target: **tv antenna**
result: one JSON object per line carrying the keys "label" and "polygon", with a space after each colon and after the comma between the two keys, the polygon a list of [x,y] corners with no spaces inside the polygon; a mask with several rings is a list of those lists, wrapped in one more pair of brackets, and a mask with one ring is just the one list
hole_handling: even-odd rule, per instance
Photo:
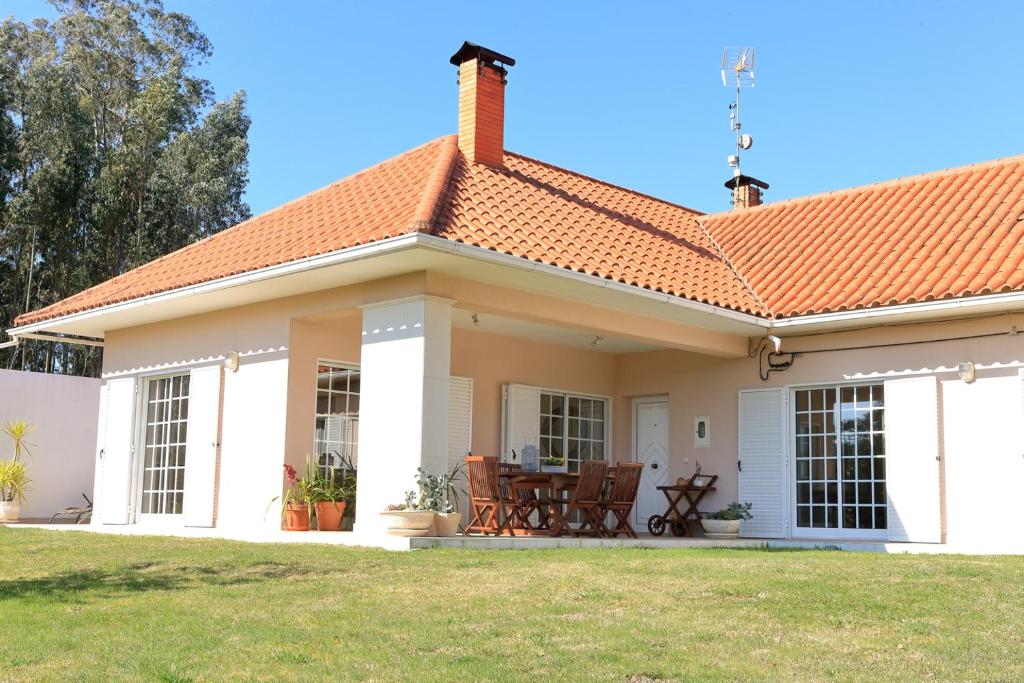
{"label": "tv antenna", "polygon": [[755,52],[753,47],[728,47],[723,49],[721,71],[723,86],[728,87],[734,87],[736,92],[734,101],[729,104],[730,116],[730,130],[735,133],[735,154],[728,156],[728,162],[733,171],[735,177],[741,176],[740,165],[740,152],[752,148],[753,140],[751,135],[743,133],[740,112],[741,90],[745,88],[751,88],[755,86]]}

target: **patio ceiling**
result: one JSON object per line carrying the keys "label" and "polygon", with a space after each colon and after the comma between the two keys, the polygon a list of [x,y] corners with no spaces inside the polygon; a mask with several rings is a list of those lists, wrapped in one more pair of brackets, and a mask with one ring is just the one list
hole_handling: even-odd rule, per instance
{"label": "patio ceiling", "polygon": [[664,347],[584,329],[567,326],[557,326],[481,312],[456,307],[453,311],[452,325],[456,328],[494,334],[592,351],[614,354],[633,353],[657,350]]}

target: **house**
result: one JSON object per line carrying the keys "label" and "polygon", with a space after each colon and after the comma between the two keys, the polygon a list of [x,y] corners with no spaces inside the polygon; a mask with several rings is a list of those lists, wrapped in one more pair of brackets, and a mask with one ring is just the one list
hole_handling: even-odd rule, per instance
{"label": "house", "polygon": [[347,456],[358,461],[356,532],[379,533],[377,512],[411,488],[417,466],[439,472],[471,452],[514,460],[529,443],[577,468],[584,459],[639,460],[646,465],[634,522],[641,527],[665,506],[658,486],[701,470],[721,477],[704,510],[739,500],[754,504],[745,534],[756,538],[853,539],[965,544],[987,542],[1024,547],[1016,500],[1024,475],[1024,438],[1024,156],[763,205],[750,182],[735,182],[736,209],[709,215],[504,150],[504,88],[511,59],[467,42],[451,59],[459,71],[458,135],[444,136],[16,321],[12,336],[101,340],[105,348],[97,459],[97,524],[277,529],[283,463],[301,467],[308,452],[329,463]]}

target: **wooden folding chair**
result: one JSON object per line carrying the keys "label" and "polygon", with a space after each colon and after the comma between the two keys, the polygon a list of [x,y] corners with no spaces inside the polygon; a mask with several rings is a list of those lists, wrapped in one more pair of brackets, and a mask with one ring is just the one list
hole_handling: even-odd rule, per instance
{"label": "wooden folding chair", "polygon": [[624,534],[632,538],[639,538],[628,520],[634,506],[644,464],[631,462],[617,464],[615,477],[608,496],[602,505],[602,516],[606,517],[609,512],[614,515],[617,524],[612,528],[607,530],[607,534],[613,538],[620,534]]}
{"label": "wooden folding chair", "polygon": [[[567,529],[577,536],[584,533],[602,535],[607,531],[603,522],[601,495],[609,463],[602,460],[588,460],[581,463],[580,476],[563,513],[559,504],[551,504],[551,536],[558,536]],[[569,519],[578,510],[581,515],[581,522],[578,528],[572,530],[569,526]]]}
{"label": "wooden folding chair", "polygon": [[[548,528],[547,515],[541,507],[545,505],[538,497],[535,488],[524,486],[516,486],[513,482],[514,477],[523,473],[522,466],[518,464],[506,463],[499,463],[499,474],[502,497],[514,501],[515,507],[510,511],[514,517],[513,526],[531,531]],[[536,510],[539,520],[535,523],[531,521],[530,517]]]}
{"label": "wooden folding chair", "polygon": [[499,535],[506,530],[514,536],[512,523],[516,516],[514,511],[516,506],[511,498],[502,494],[499,476],[498,459],[492,456],[471,456],[465,458],[469,488],[471,515],[470,523],[466,528],[467,533],[474,532]]}

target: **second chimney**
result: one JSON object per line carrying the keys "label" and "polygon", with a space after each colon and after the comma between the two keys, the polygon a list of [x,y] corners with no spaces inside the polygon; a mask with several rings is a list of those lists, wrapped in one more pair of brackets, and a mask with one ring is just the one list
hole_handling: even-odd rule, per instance
{"label": "second chimney", "polygon": [[514,59],[467,41],[451,58],[450,62],[459,67],[458,147],[470,162],[499,167],[503,166],[504,148],[503,136],[504,120],[504,94],[507,71],[505,67],[515,65]]}
{"label": "second chimney", "polygon": [[737,175],[725,182],[725,187],[733,191],[733,199],[732,203],[734,208],[749,208],[761,205],[762,201],[761,196],[761,190],[770,188],[768,184],[755,178],[744,175]]}

